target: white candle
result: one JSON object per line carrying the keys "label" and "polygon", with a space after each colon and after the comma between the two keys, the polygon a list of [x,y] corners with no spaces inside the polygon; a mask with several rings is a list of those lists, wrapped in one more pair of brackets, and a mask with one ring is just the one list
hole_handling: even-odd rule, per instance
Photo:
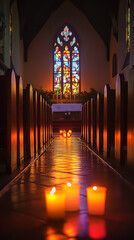
{"label": "white candle", "polygon": [[60,130],[60,135],[63,134],[63,130]]}
{"label": "white candle", "polygon": [[68,131],[67,136],[68,137],[70,137],[70,133]]}
{"label": "white candle", "polygon": [[68,183],[64,185],[63,186],[65,193],[65,210],[68,211],[75,211],[79,210],[80,198],[80,185],[78,184],[74,184]]}
{"label": "white candle", "polygon": [[48,219],[63,219],[65,216],[65,193],[61,190],[56,190],[56,188],[54,187],[51,189],[49,189],[45,190],[46,207],[47,215]]}
{"label": "white candle", "polygon": [[106,190],[108,190],[104,187],[100,187],[94,186],[92,187],[88,187],[87,190],[87,201],[88,209],[88,213],[92,215],[104,215],[105,211],[105,206],[106,194]]}

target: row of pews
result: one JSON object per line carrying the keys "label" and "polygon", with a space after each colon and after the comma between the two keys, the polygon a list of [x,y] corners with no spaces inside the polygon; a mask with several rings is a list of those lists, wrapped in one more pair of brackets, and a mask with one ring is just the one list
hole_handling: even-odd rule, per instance
{"label": "row of pews", "polygon": [[125,165],[127,160],[127,120],[128,98],[128,82],[125,81],[123,75],[117,75],[116,84],[116,89],[111,89],[109,83],[104,86],[104,93],[96,93],[95,97],[89,99],[84,105],[83,103],[82,111],[81,134],[81,136],[86,143],[92,148],[99,153],[105,158],[116,158],[121,165]]}
{"label": "row of pews", "polygon": [[42,94],[41,94],[29,84],[23,90],[23,81],[21,77],[15,75],[14,70],[8,69],[5,75],[0,76],[0,173],[7,172],[12,172],[17,169],[17,167],[22,165],[26,161],[36,157],[40,153],[45,149],[46,144],[49,144],[49,142],[52,137],[53,132],[52,127],[52,109],[50,105],[46,102]]}

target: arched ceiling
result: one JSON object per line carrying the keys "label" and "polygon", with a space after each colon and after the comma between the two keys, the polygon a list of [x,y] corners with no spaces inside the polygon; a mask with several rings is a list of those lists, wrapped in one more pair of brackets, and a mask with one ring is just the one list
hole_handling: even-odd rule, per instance
{"label": "arched ceiling", "polygon": [[[30,44],[33,39],[43,26],[52,13],[54,11],[64,2],[67,0],[29,0],[17,0],[19,14],[20,22],[20,37],[23,38],[24,44],[24,50],[25,60],[27,60],[27,50]],[[119,0],[69,0],[81,11],[82,11],[87,18],[101,37],[103,40],[107,48],[107,59],[109,59],[109,46],[110,40],[111,26],[113,25],[114,32],[116,39],[117,37],[117,24],[118,12]]]}

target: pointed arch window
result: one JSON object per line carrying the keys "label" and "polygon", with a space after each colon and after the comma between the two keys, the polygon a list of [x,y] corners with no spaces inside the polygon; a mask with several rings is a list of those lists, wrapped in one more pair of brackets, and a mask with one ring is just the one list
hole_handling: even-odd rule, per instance
{"label": "pointed arch window", "polygon": [[78,37],[76,35],[69,24],[65,24],[58,32],[55,39],[54,44],[54,52],[53,50],[54,55],[54,59],[53,70],[54,68],[53,74],[54,78],[54,82],[53,86],[54,92],[58,92],[58,95],[62,94],[66,97],[79,94],[80,92],[80,54]]}
{"label": "pointed arch window", "polygon": [[130,0],[127,0],[127,4],[126,19],[126,40],[127,48],[127,52],[130,52]]}

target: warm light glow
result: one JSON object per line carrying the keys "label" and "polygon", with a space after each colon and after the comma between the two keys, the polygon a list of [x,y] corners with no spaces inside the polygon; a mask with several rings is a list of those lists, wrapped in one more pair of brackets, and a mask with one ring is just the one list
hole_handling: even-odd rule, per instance
{"label": "warm light glow", "polygon": [[67,136],[68,137],[70,137],[70,133],[68,131]]}
{"label": "warm light glow", "polygon": [[50,192],[50,195],[52,195],[56,192],[56,188],[54,186]]}
{"label": "warm light glow", "polygon": [[64,131],[60,130],[60,134],[64,133],[62,132]]}
{"label": "warm light glow", "polygon": [[94,186],[92,187],[88,187],[87,190],[87,201],[88,209],[88,213],[92,215],[104,215],[105,211],[105,206],[106,194],[106,190],[108,190],[104,187],[98,187]]}
{"label": "warm light glow", "polygon": [[70,130],[67,132],[71,135],[72,134],[72,130]]}
{"label": "warm light glow", "polygon": [[47,218],[50,219],[56,220],[57,219],[63,219],[65,216],[65,194],[62,190],[58,189],[56,191],[56,189],[54,186],[50,192],[50,189],[46,189],[45,192],[45,198],[46,206]]}
{"label": "warm light glow", "polygon": [[63,184],[63,188],[65,193],[65,210],[68,211],[75,211],[79,210],[80,196],[80,185],[78,184],[74,184],[68,183],[64,185]]}
{"label": "warm light glow", "polygon": [[71,187],[71,183],[67,183],[67,186]]}
{"label": "warm light glow", "polygon": [[102,239],[106,237],[106,230],[105,223],[104,219],[93,217],[90,218],[89,227],[89,234],[90,238],[95,239]]}
{"label": "warm light glow", "polygon": [[66,137],[66,133],[65,134],[64,132],[63,137]]}

